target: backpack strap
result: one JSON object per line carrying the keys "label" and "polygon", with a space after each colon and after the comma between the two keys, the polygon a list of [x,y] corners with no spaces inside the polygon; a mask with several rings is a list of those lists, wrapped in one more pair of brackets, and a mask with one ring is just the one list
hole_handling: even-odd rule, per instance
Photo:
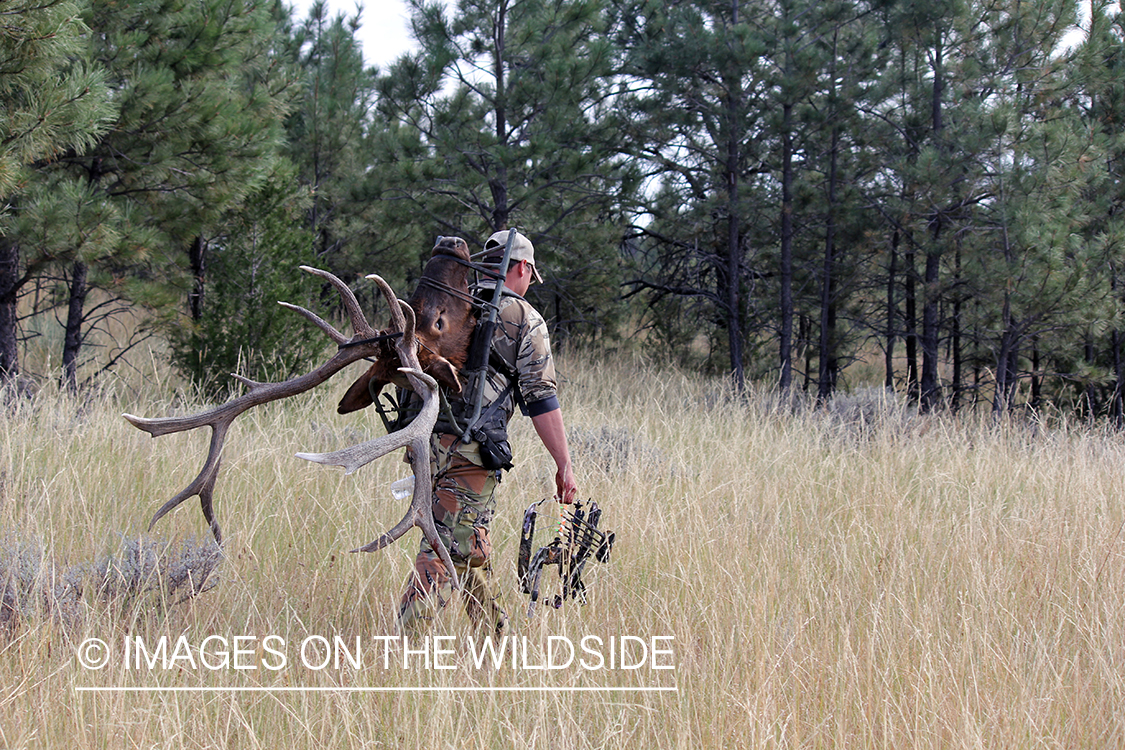
{"label": "backpack strap", "polygon": [[515,385],[515,381],[509,380],[508,385],[479,417],[475,424],[470,426],[466,433],[471,432],[476,426],[487,424],[488,422],[513,390],[518,394],[518,389]]}
{"label": "backpack strap", "polygon": [[501,355],[493,350],[490,354],[490,365],[508,380],[509,384],[508,388],[494,403],[503,401],[507,397],[509,388],[522,414],[527,415],[527,409],[519,385],[519,374],[515,367],[504,359]]}

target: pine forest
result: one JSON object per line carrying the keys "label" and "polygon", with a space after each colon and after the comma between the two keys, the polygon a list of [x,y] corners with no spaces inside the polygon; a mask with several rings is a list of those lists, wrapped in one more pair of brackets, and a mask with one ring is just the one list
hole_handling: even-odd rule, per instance
{"label": "pine forest", "polygon": [[[493,231],[516,226],[534,241],[545,280],[528,295],[550,321],[557,348],[635,351],[694,370],[822,400],[860,385],[893,388],[925,410],[1049,410],[1125,425],[1125,15],[1100,0],[471,0],[409,3],[416,50],[381,68],[364,64],[355,32],[370,17],[335,15],[321,2],[304,17],[279,0],[4,0],[0,47],[0,375],[22,388],[51,377],[73,392],[95,385],[148,340],[164,340],[173,366],[208,393],[228,389],[231,370],[258,378],[290,376],[318,356],[321,340],[276,300],[322,309],[332,298],[297,266],[323,267],[349,282],[366,305],[376,301],[363,275],[377,271],[402,293],[413,287],[437,235],[460,235],[476,251]],[[119,332],[112,345],[91,343],[106,330]]]}

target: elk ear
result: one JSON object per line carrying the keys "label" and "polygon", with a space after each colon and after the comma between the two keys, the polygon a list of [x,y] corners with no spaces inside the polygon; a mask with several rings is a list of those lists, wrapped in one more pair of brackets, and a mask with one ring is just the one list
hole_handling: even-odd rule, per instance
{"label": "elk ear", "polygon": [[440,356],[435,356],[433,360],[425,367],[425,371],[433,377],[440,384],[447,387],[451,393],[460,394],[463,389],[457,375],[457,370],[448,360]]}
{"label": "elk ear", "polygon": [[[375,378],[377,365],[373,365],[350,386],[338,404],[338,414],[347,414],[364,408],[371,405],[373,401],[371,390],[371,381]],[[382,389],[383,384],[379,383],[376,393]]]}

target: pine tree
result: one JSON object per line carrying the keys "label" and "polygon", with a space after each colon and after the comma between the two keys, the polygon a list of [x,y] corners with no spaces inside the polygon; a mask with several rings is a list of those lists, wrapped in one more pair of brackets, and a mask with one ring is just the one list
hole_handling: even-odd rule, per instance
{"label": "pine tree", "polygon": [[620,98],[629,153],[647,163],[655,199],[649,201],[637,245],[646,254],[641,269],[632,282],[633,294],[647,290],[659,320],[674,315],[679,304],[674,298],[689,298],[707,305],[689,323],[698,331],[700,314],[726,333],[727,369],[737,389],[745,383],[745,294],[749,275],[747,252],[757,222],[746,186],[763,160],[757,138],[762,129],[763,95],[759,65],[765,42],[753,30],[761,25],[762,7],[736,0],[729,2],[676,3],[641,2],[624,4],[619,8],[626,59],[625,74],[635,91]]}
{"label": "pine tree", "polygon": [[[951,290],[962,289],[964,281],[956,276],[960,242],[973,222],[973,208],[987,198],[988,187],[980,177],[991,167],[986,157],[991,132],[984,100],[973,94],[990,73],[979,69],[976,56],[988,37],[988,27],[967,3],[955,0],[933,3],[901,2],[887,7],[888,40],[895,46],[891,64],[885,69],[875,123],[884,125],[888,167],[875,185],[875,200],[887,222],[888,246],[894,250],[893,262],[887,262],[888,352],[897,331],[906,339],[908,389],[924,409],[934,409],[944,402],[943,385],[939,377],[940,345],[949,328],[941,313],[949,306]],[[903,301],[902,326],[896,328],[896,277],[900,277]]]}
{"label": "pine tree", "polygon": [[288,158],[299,167],[298,179],[310,189],[312,200],[306,221],[315,238],[317,255],[333,270],[343,274],[362,270],[351,256],[360,253],[351,247],[363,233],[362,204],[356,199],[370,161],[366,143],[375,88],[375,70],[365,67],[356,36],[361,23],[360,14],[330,18],[326,4],[321,0],[313,5],[307,18],[298,24],[293,36],[293,61],[304,83],[303,94],[286,123]]}
{"label": "pine tree", "polygon": [[[1105,312],[1105,284],[1089,271],[1099,265],[1097,251],[1089,243],[1075,244],[1089,218],[1083,196],[1091,191],[1097,175],[1081,166],[1091,157],[1081,124],[1061,106],[1068,94],[1067,60],[1058,53],[1063,32],[1074,22],[1073,3],[1027,3],[956,3],[894,6],[890,28],[898,48],[897,65],[887,69],[883,121],[894,126],[902,145],[881,183],[895,188],[898,194],[885,193],[879,201],[896,254],[888,274],[902,274],[908,307],[919,290],[922,362],[917,394],[923,408],[936,408],[950,392],[954,406],[962,392],[981,387],[979,373],[986,367],[995,374],[994,409],[1002,412],[1014,402],[1019,383],[1029,377],[1037,394],[1042,384],[1038,373],[1028,373],[1025,357],[1040,363],[1065,339],[1074,337]],[[965,367],[972,364],[979,376],[972,385],[963,381]],[[909,337],[917,320],[907,307],[905,331]],[[952,367],[946,384],[937,373],[945,361]],[[888,294],[888,308],[895,310],[894,294]]]}
{"label": "pine tree", "polygon": [[863,210],[865,188],[877,178],[881,161],[874,157],[878,147],[863,113],[871,109],[870,82],[883,66],[869,3],[845,1],[817,3],[806,11],[804,70],[817,69],[819,74],[804,74],[807,81],[803,98],[797,100],[803,127],[798,131],[788,130],[780,136],[795,140],[803,159],[804,200],[782,208],[786,214],[798,213],[806,235],[802,257],[795,260],[810,267],[804,274],[816,284],[815,311],[818,333],[816,346],[818,399],[825,401],[835,392],[850,347],[862,333],[858,321],[867,315],[869,288],[860,270],[867,260],[865,238],[876,225],[874,213]]}
{"label": "pine tree", "polygon": [[300,265],[315,265],[313,234],[303,226],[310,201],[307,195],[295,194],[291,186],[296,184],[296,169],[282,161],[267,182],[215,224],[222,232],[209,238],[206,298],[192,322],[173,331],[173,363],[210,397],[220,397],[235,385],[228,375],[235,372],[257,381],[284,380],[298,373],[322,351],[322,339],[309,335],[308,321],[279,305],[280,301],[315,309],[321,286],[316,278],[299,270]]}
{"label": "pine tree", "polygon": [[515,226],[532,239],[546,284],[532,288],[530,298],[553,315],[556,333],[598,333],[615,314],[618,266],[616,256],[622,233],[616,210],[635,182],[606,146],[616,134],[607,101],[613,58],[604,30],[600,0],[467,0],[449,17],[444,6],[412,2],[414,31],[423,51],[398,61],[380,81],[379,115],[388,123],[388,134],[401,139],[383,152],[395,160],[374,167],[371,191],[401,205],[438,234],[458,234],[479,247],[493,231]]}
{"label": "pine tree", "polygon": [[[271,49],[275,25],[268,8],[246,0],[206,0],[194,4],[177,0],[93,0],[87,12],[89,55],[104,71],[119,111],[111,129],[83,153],[71,153],[38,171],[39,200],[51,202],[70,196],[74,216],[99,215],[100,241],[42,251],[34,261],[65,271],[66,327],[62,360],[66,385],[74,387],[81,348],[90,323],[84,303],[91,288],[99,288],[111,295],[149,303],[167,315],[168,284],[184,289],[188,279],[182,274],[192,248],[204,248],[218,218],[256,189],[270,173],[279,148],[281,119],[288,105],[290,81],[278,71]],[[19,229],[25,235],[47,234],[24,222]],[[198,285],[201,261],[192,256]]]}
{"label": "pine tree", "polygon": [[84,36],[88,31],[80,16],[78,4],[60,0],[14,1],[4,5],[4,33],[0,35],[0,101],[4,102],[0,122],[0,219],[5,225],[0,230],[0,378],[13,380],[19,373],[17,301],[22,288],[35,274],[35,262],[24,259],[24,242],[10,227],[29,202],[26,192],[29,167],[37,163],[46,163],[67,153],[83,153],[109,126],[114,110],[101,72],[91,68],[84,53]]}
{"label": "pine tree", "polygon": [[[1084,188],[1080,204],[1087,220],[1081,232],[1086,252],[1098,260],[1085,271],[1100,278],[1110,292],[1098,315],[1091,315],[1081,360],[1083,400],[1091,416],[1099,411],[1109,416],[1118,427],[1125,425],[1125,340],[1120,325],[1125,306],[1125,130],[1120,126],[1125,113],[1125,82],[1122,78],[1122,68],[1125,63],[1125,14],[1109,5],[1091,1],[1086,35],[1069,60],[1067,77],[1071,84],[1059,99],[1063,99],[1070,113],[1080,117],[1084,126],[1076,135],[1076,142],[1084,146],[1074,167],[1080,171]],[[1066,358],[1054,358],[1060,367],[1066,368]],[[1071,363],[1077,359],[1072,348],[1068,348]]]}

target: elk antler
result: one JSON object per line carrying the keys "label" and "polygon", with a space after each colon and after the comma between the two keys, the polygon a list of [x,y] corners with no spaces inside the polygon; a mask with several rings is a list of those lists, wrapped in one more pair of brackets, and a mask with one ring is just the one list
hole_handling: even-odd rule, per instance
{"label": "elk antler", "polygon": [[130,423],[154,437],[209,426],[213,429],[210,446],[203,468],[191,483],[156,512],[149,527],[188,498],[198,495],[203,513],[217,541],[222,542],[221,530],[213,511],[213,493],[220,466],[222,449],[228,429],[236,417],[254,406],[300,394],[322,383],[351,363],[377,354],[380,342],[388,337],[402,335],[395,345],[409,385],[423,398],[423,411],[407,428],[360,445],[331,454],[297,454],[303,458],[344,466],[351,473],[361,466],[400,447],[409,446],[415,475],[414,495],[406,516],[389,531],[371,543],[353,551],[375,551],[398,539],[411,527],[418,526],[450,570],[455,588],[458,581],[448,550],[437,534],[430,506],[429,434],[436,421],[439,401],[436,382],[422,371],[417,356],[413,310],[396,296],[383,279],[374,275],[366,277],[376,282],[390,307],[392,325],[388,332],[377,334],[365,318],[353,293],[340,279],[328,272],[301,265],[302,270],[324,278],[339,292],[350,318],[355,336],[348,338],[318,316],[302,307],[285,303],[280,304],[301,314],[324,331],[340,348],[332,358],[309,373],[278,383],[261,383],[233,375],[250,389],[243,395],[215,408],[190,416],[149,419],[127,414],[123,415]]}
{"label": "elk antler", "polygon": [[[352,552],[370,552],[378,550],[397,540],[415,525],[421,528],[427,540],[439,554],[450,573],[454,590],[459,588],[459,580],[447,548],[438,536],[431,506],[430,436],[437,419],[439,408],[438,384],[433,378],[423,372],[418,360],[414,334],[414,310],[406,302],[399,301],[406,322],[404,335],[395,345],[403,365],[400,369],[406,376],[411,388],[423,398],[423,405],[417,417],[405,428],[359,445],[324,454],[298,453],[297,457],[324,464],[341,466],[349,474],[364,465],[401,447],[408,447],[414,478],[412,501],[404,517],[391,529],[375,540]],[[382,279],[375,275],[368,275],[381,286],[388,289]]]}

